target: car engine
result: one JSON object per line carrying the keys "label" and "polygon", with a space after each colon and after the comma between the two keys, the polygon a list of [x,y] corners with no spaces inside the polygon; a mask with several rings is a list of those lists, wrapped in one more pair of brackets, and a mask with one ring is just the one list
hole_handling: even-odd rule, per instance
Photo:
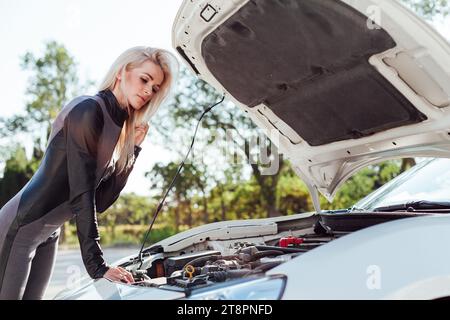
{"label": "car engine", "polygon": [[145,263],[141,263],[135,258],[121,265],[132,273],[135,279],[134,286],[156,287],[169,290],[182,291],[188,293],[192,290],[234,280],[262,276],[269,270],[311,250],[355,231],[377,224],[398,219],[421,215],[424,213],[406,212],[375,212],[348,212],[345,210],[325,213],[296,221],[288,221],[276,223],[279,233],[268,238],[259,237],[251,239],[219,240],[213,241],[206,239],[202,242],[177,252],[166,252],[160,247],[152,247],[142,255]]}
{"label": "car engine", "polygon": [[180,290],[187,291],[209,286],[218,283],[243,278],[261,276],[265,272],[333,239],[337,236],[320,236],[312,234],[300,237],[292,236],[282,237],[267,244],[243,242],[235,242],[227,251],[232,254],[225,254],[218,250],[207,250],[173,256],[154,260],[149,268],[141,270],[131,270],[135,278],[135,286],[158,287],[173,290]]}

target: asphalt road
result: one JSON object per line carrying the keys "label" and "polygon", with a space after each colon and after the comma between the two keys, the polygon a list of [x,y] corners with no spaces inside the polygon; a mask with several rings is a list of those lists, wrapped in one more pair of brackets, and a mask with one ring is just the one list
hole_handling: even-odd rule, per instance
{"label": "asphalt road", "polygon": [[[73,249],[69,250],[59,250],[56,260],[55,266],[49,286],[43,299],[51,299],[62,290],[70,286],[70,283],[80,277],[83,277],[87,275],[82,261],[79,249]],[[130,248],[104,248],[104,257],[107,262],[111,263],[121,258],[138,252],[139,248],[137,247]]]}

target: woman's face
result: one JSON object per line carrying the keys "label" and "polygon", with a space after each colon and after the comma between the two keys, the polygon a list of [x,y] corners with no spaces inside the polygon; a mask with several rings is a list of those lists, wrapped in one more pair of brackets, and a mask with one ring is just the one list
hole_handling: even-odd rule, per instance
{"label": "woman's face", "polygon": [[126,81],[122,85],[122,92],[127,100],[129,105],[134,109],[137,110],[141,109],[159,90],[164,80],[164,73],[159,65],[149,60],[148,60],[139,66],[125,72]]}

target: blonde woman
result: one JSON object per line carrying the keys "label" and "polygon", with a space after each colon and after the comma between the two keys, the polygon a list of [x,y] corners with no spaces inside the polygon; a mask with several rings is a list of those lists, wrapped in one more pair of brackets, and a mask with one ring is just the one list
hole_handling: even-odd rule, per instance
{"label": "blonde woman", "polygon": [[103,81],[97,95],[77,97],[62,109],[53,123],[48,145],[40,166],[32,178],[17,195],[10,200],[0,211],[0,299],[41,299],[45,293],[54,265],[60,226],[69,219],[75,218],[82,258],[88,274],[94,279],[103,277],[113,281],[133,282],[133,277],[129,272],[119,267],[109,267],[102,257],[96,216],[96,212],[103,212],[117,199],[127,180],[148,130],[148,121],[168,96],[178,70],[177,62],[173,55],[164,50],[145,47],[134,47],[121,54],[113,64]]}

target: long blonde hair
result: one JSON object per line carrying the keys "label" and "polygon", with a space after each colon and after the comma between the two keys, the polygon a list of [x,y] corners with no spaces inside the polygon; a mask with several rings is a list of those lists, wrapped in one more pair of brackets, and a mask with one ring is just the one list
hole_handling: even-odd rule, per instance
{"label": "long blonde hair", "polygon": [[139,110],[135,110],[128,108],[131,112],[122,129],[118,142],[114,151],[115,158],[117,158],[116,169],[120,172],[127,168],[132,162],[134,152],[135,126],[138,124],[147,124],[152,116],[156,113],[160,105],[167,101],[174,86],[179,68],[178,63],[174,55],[167,51],[162,49],[141,46],[137,46],[127,50],[120,55],[112,65],[100,85],[99,90],[113,89],[117,81],[117,76],[120,71],[123,81],[125,78],[125,72],[137,67],[149,60],[160,66],[164,74],[164,80],[156,94],[152,96],[151,100]]}

